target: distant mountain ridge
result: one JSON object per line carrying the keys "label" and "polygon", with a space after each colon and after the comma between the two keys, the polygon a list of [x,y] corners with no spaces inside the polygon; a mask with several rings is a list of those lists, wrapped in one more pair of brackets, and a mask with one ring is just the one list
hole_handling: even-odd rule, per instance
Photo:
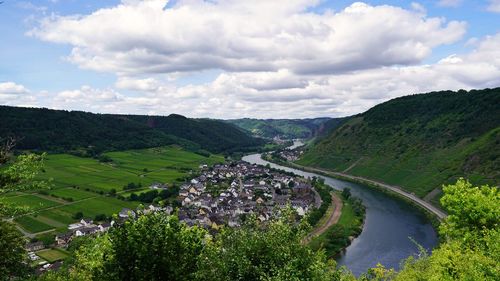
{"label": "distant mountain ridge", "polygon": [[233,125],[220,121],[204,119],[192,119],[179,115],[174,114],[166,116],[97,114],[78,111],[53,110],[41,108],[28,108],[4,106],[0,106],[0,137],[15,136],[19,139],[16,148],[21,149],[33,149],[55,151],[83,150],[92,153],[99,153],[103,151],[113,150],[134,149],[176,144],[195,151],[205,150],[216,153],[251,150],[263,144],[263,140],[252,137],[248,133]]}
{"label": "distant mountain ridge", "polygon": [[[334,170],[402,186],[409,191],[424,197],[444,183],[454,182],[458,177],[466,177],[475,183],[489,183],[498,185],[500,181],[500,88],[490,89],[452,92],[446,91],[400,97],[378,105],[363,113],[352,117],[320,141],[312,146],[298,162],[303,165],[312,166]],[[432,195],[440,193],[435,191]]]}
{"label": "distant mountain ridge", "polygon": [[252,133],[254,135],[265,138],[269,138],[280,137],[286,139],[309,138],[318,136],[324,134],[340,122],[344,118],[332,118],[324,117],[322,118],[292,119],[257,119],[247,118],[228,120],[226,122],[233,124]]}

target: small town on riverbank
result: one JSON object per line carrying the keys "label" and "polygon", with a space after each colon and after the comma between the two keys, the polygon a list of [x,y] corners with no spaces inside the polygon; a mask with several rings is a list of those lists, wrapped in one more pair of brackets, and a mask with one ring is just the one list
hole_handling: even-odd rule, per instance
{"label": "small town on riverbank", "polygon": [[[180,220],[191,226],[196,225],[215,233],[223,227],[240,227],[249,216],[253,216],[263,223],[278,216],[280,210],[288,205],[296,211],[299,219],[304,217],[308,212],[321,206],[322,200],[311,184],[311,180],[300,177],[293,174],[263,166],[241,161],[235,161],[227,163],[214,165],[210,167],[205,164],[200,165],[198,175],[181,185],[177,199],[178,205],[177,214]],[[55,270],[61,266],[62,261],[49,262],[45,259],[40,258],[45,252],[58,253],[64,253],[64,249],[77,237],[94,236],[107,232],[114,225],[129,219],[133,219],[141,215],[156,212],[171,214],[175,211],[172,206],[161,206],[153,204],[145,206],[139,206],[136,210],[124,208],[109,222],[95,223],[92,219],[84,218],[69,225],[67,232],[56,235],[53,249],[45,249],[44,243],[40,241],[29,243],[26,247],[30,259],[37,264],[37,269],[40,273],[49,270]],[[158,188],[157,182],[151,188]]]}

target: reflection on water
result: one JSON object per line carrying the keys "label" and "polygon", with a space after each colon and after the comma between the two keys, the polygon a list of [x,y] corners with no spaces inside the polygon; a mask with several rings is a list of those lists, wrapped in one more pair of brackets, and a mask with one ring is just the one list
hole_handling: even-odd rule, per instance
{"label": "reflection on water", "polygon": [[259,154],[244,156],[243,161],[264,165],[269,164],[273,167],[292,172],[307,177],[315,176],[324,178],[326,183],[339,191],[346,187],[350,188],[352,194],[362,199],[366,209],[366,218],[362,233],[358,238],[354,239],[351,245],[337,259],[338,264],[347,266],[354,274],[359,275],[379,263],[387,267],[399,268],[400,260],[418,252],[417,246],[409,239],[411,238],[428,250],[436,246],[438,242],[437,235],[427,218],[416,209],[398,200],[363,185],[335,179],[274,164],[261,159]]}

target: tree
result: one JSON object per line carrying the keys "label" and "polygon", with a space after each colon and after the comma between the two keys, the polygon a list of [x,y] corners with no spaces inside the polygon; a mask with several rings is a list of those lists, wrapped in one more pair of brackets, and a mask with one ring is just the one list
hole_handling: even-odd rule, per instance
{"label": "tree", "polygon": [[[14,163],[13,163],[4,169],[0,171],[0,194],[15,191],[23,191],[37,189],[43,189],[48,187],[49,183],[46,181],[35,180],[36,175],[43,169],[43,161],[46,155],[45,153],[40,155],[34,154],[25,154],[18,156]],[[20,214],[29,210],[25,206],[18,206],[6,203],[0,197],[0,217],[8,217]]]}
{"label": "tree", "polygon": [[78,220],[82,219],[84,216],[83,212],[79,211],[75,213],[72,217],[73,219]]}
{"label": "tree", "polygon": [[300,242],[307,231],[302,224],[295,226],[288,218],[290,213],[285,211],[281,219],[273,221],[267,225],[261,225],[253,218],[247,219],[247,224],[238,229],[225,229],[204,249],[201,259],[201,269],[197,276],[202,280],[322,280],[339,280],[340,274],[335,268],[334,260],[328,260],[323,252],[315,252]]}
{"label": "tree", "polygon": [[27,254],[24,247],[26,242],[21,233],[17,230],[13,224],[0,220],[0,280],[8,280],[13,277],[18,276],[22,276],[28,269],[26,263]]}
{"label": "tree", "polygon": [[345,199],[349,199],[351,195],[351,192],[349,188],[344,188],[342,191],[341,195],[342,193],[342,195]]}
{"label": "tree", "polygon": [[[420,258],[410,257],[404,261],[403,268],[397,275],[394,280],[500,280],[500,231],[499,227],[500,219],[500,197],[498,193],[498,187],[486,186],[475,187],[464,179],[459,179],[456,184],[443,186],[444,195],[441,200],[443,206],[450,214],[440,226],[440,232],[445,241],[429,255],[421,249]],[[393,280],[385,277],[374,280]],[[378,273],[384,272],[379,268]]]}
{"label": "tree", "polygon": [[[25,242],[21,234],[11,223],[3,220],[6,217],[10,217],[24,213],[28,211],[29,207],[25,206],[21,206],[5,203],[0,197],[0,280],[8,280],[17,277],[23,276],[27,271],[26,260],[26,252],[24,248]],[[43,167],[43,161],[45,154],[40,155],[32,154],[24,154],[19,156],[12,164],[0,171],[0,194],[15,191],[22,191],[34,189],[45,188],[48,186],[47,182],[41,181],[36,181],[35,177]],[[8,142],[0,148],[0,166],[7,164],[6,156],[7,158],[10,150],[13,146],[13,142]]]}
{"label": "tree", "polygon": [[[75,262],[69,270],[70,274],[74,280],[192,280],[198,269],[198,260],[206,239],[207,232],[197,227],[189,227],[179,221],[177,217],[159,213],[142,215],[136,220],[129,220],[121,225],[112,228],[108,234],[102,235],[95,240],[88,243],[76,252]],[[68,274],[62,271],[62,275]]]}

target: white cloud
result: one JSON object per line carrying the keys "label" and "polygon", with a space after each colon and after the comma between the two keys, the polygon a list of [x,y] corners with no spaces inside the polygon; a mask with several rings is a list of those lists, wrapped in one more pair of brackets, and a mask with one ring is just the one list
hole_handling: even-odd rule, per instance
{"label": "white cloud", "polygon": [[14,82],[0,82],[0,104],[9,105],[18,105],[29,106],[37,100],[26,87],[22,85],[18,84]]}
{"label": "white cloud", "polygon": [[[38,105],[52,108],[85,110],[94,112],[168,115],[173,112],[193,117],[232,118],[247,117],[270,118],[299,118],[319,116],[345,116],[361,112],[379,103],[398,96],[431,91],[479,88],[500,86],[500,34],[468,41],[468,46],[475,49],[468,53],[448,56],[433,64],[423,65],[422,61],[428,58],[433,48],[462,39],[467,23],[427,17],[423,6],[415,2],[409,10],[386,5],[372,6],[357,2],[338,12],[328,11],[318,15],[309,11],[318,1],[307,0],[247,1],[225,0],[206,1],[196,0],[179,0],[173,7],[165,8],[166,1],[123,0],[119,6],[99,10],[89,15],[53,16],[44,20],[31,34],[47,41],[68,44],[73,47],[68,59],[81,67],[116,74],[118,78],[113,88],[97,89],[86,86],[77,89],[48,94],[36,101]],[[197,82],[196,77],[202,73],[217,73],[216,77],[207,82]]]}
{"label": "white cloud", "polygon": [[489,4],[488,8],[487,6],[488,11],[494,12],[496,13],[500,13],[500,0],[488,0]]}
{"label": "white cloud", "polygon": [[439,6],[448,7],[457,7],[461,5],[463,1],[461,0],[439,0],[438,3]]}
{"label": "white cloud", "polygon": [[15,95],[26,94],[30,92],[22,85],[17,84],[13,82],[3,82],[1,83],[0,84],[0,94],[9,95]]}
{"label": "white cloud", "polygon": [[101,9],[89,15],[71,16],[54,16],[44,19],[38,28],[29,33],[46,41],[69,44],[73,47],[68,59],[83,68],[114,73],[121,75],[137,75],[220,69],[231,72],[276,71],[283,68],[295,73],[312,74],[335,73],[395,65],[417,64],[430,55],[433,47],[455,42],[465,33],[466,23],[454,21],[448,22],[441,18],[429,18],[419,12],[386,5],[374,6],[358,2],[337,13],[329,11],[322,14],[311,13],[307,9],[317,4],[316,0],[239,1],[233,0],[203,1],[199,0],[179,1],[171,8],[163,9],[167,1],[158,0],[146,1],[126,0],[116,7]]}
{"label": "white cloud", "polygon": [[381,102],[403,95],[440,90],[453,90],[492,87],[500,86],[500,33],[477,41],[477,47],[468,54],[449,56],[432,65],[397,66],[328,75],[302,75],[285,70],[258,72],[221,73],[214,81],[199,85],[189,85],[177,87],[155,80],[126,78],[119,81],[129,89],[137,89],[141,94],[137,96],[122,95],[113,90],[83,89],[59,93],[51,106],[58,108],[69,108],[101,112],[124,113],[142,113],[166,115],[172,113],[178,113],[193,117],[236,118],[241,117],[276,118],[299,118],[317,116],[345,116],[361,112]]}

